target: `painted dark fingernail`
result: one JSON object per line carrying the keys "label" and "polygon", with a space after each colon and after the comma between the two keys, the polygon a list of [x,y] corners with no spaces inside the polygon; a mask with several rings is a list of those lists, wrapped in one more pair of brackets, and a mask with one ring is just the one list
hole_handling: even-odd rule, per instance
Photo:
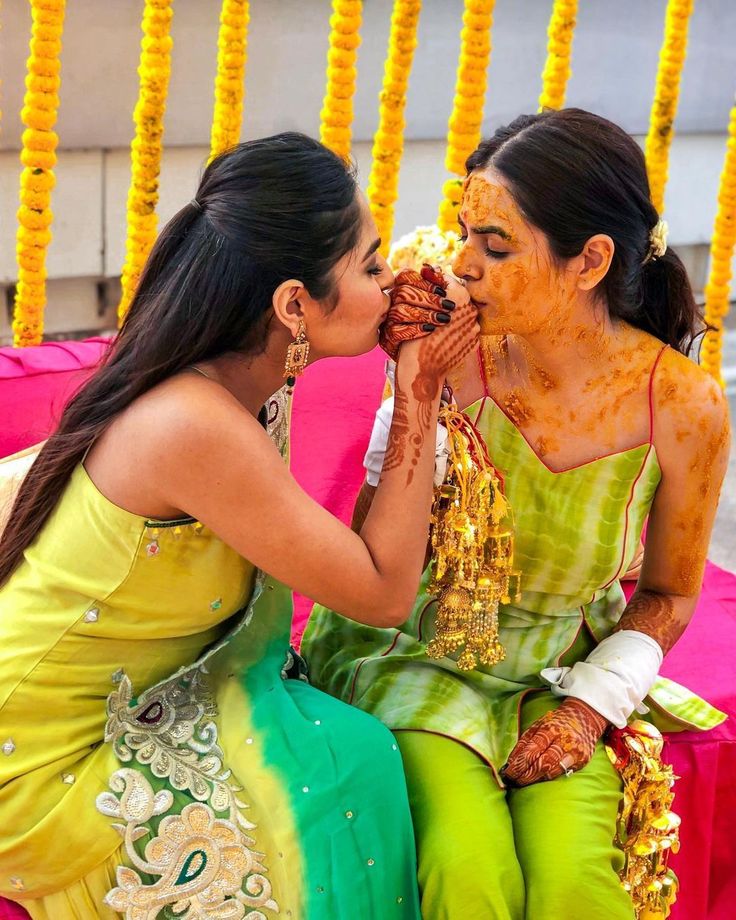
{"label": "painted dark fingernail", "polygon": [[436,313],[436,321],[445,324],[451,322],[451,317],[449,313],[441,312]]}
{"label": "painted dark fingernail", "polygon": [[450,311],[454,310],[456,305],[454,301],[445,298],[441,300],[441,304],[445,309]]}
{"label": "painted dark fingernail", "polygon": [[443,298],[446,296],[446,290],[439,286],[434,286],[433,291],[434,294]]}
{"label": "painted dark fingernail", "polygon": [[428,323],[424,323],[421,327],[422,331],[427,332],[433,332],[436,327],[432,324]]}

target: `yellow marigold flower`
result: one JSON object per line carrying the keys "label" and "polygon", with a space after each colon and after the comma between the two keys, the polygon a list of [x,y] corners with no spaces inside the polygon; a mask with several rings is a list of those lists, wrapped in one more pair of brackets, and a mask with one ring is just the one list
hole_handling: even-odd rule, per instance
{"label": "yellow marigold flower", "polygon": [[220,25],[218,37],[218,53],[217,74],[215,82],[215,102],[211,138],[211,157],[233,146],[239,141],[242,121],[249,7],[248,0],[223,0],[220,16]]}
{"label": "yellow marigold flower", "polygon": [[[448,122],[448,141],[445,163],[446,168],[457,175],[464,175],[466,160],[480,142],[481,129],[487,82],[487,72],[491,49],[491,31],[494,0],[465,0],[461,36],[461,48],[457,71],[453,109]],[[438,218],[438,224],[444,230],[454,230],[457,223],[457,213],[459,201],[455,196],[448,198],[445,190]]]}
{"label": "yellow marigold flower", "polygon": [[320,141],[346,159],[350,154],[353,101],[357,74],[355,65],[360,38],[359,34],[362,18],[362,2],[358,0],[333,0],[326,73],[327,83],[320,118]]}
{"label": "yellow marigold flower", "polygon": [[736,103],[730,113],[725,159],[719,185],[718,206],[711,246],[711,263],[708,281],[705,287],[705,321],[711,327],[706,333],[703,340],[700,363],[723,386],[721,371],[723,326],[730,306],[729,302],[732,259],[736,242]]}
{"label": "yellow marigold flower", "polygon": [[50,226],[54,217],[49,204],[56,179],[51,171],[56,163],[55,150],[59,139],[53,130],[57,118],[61,41],[64,11],[64,0],[31,0],[32,32],[30,43],[30,56],[27,63],[26,90],[21,116],[25,129],[22,136],[21,162],[24,166],[20,180],[20,206],[17,213],[19,224],[16,235],[16,253],[18,269],[13,325],[14,343],[19,346],[40,343],[43,332],[43,314],[45,306],[46,250],[51,240]]}
{"label": "yellow marigold flower", "polygon": [[172,0],[145,0],[142,24],[141,55],[138,69],[140,80],[139,97],[134,111],[135,135],[131,144],[131,183],[128,194],[126,256],[122,272],[122,297],[117,311],[122,320],[133,296],[142,270],[156,236],[157,222],[155,210],[158,200],[158,182],[162,151],[163,123],[170,72],[172,41],[169,34],[170,23],[173,15]]}
{"label": "yellow marigold flower", "polygon": [[645,150],[652,202],[660,215],[664,210],[664,192],[668,176],[668,160],[679,96],[680,77],[686,54],[689,22],[695,0],[669,0],[666,13],[664,39],[660,54],[655,91],[650,117],[650,124],[645,146]]}
{"label": "yellow marigold flower", "polygon": [[571,73],[570,60],[577,14],[577,0],[555,0],[548,28],[547,58],[543,72],[543,86],[539,101],[539,109],[549,108],[558,109],[564,106],[566,87]]}
{"label": "yellow marigold flower", "polygon": [[421,4],[415,0],[397,0],[394,4],[382,88],[379,98],[379,126],[374,136],[372,154],[373,158],[367,193],[370,208],[375,220],[381,240],[381,251],[385,256],[389,250],[394,220],[394,205],[398,195],[398,178],[404,143],[404,113],[409,76],[417,43],[417,30]]}

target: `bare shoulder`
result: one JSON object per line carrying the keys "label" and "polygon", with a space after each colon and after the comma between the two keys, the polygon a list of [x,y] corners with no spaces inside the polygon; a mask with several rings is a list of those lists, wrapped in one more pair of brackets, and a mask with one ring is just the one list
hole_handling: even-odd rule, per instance
{"label": "bare shoulder", "polygon": [[183,374],[164,382],[136,400],[113,422],[91,452],[86,462],[87,471],[101,492],[118,505],[132,512],[151,516],[170,517],[189,510],[173,503],[169,484],[199,470],[204,479],[217,476],[219,467],[236,452],[241,458],[252,452],[257,459],[276,451],[261,425],[227,390],[211,381]]}
{"label": "bare shoulder", "polygon": [[136,443],[141,451],[159,453],[162,447],[167,448],[176,445],[182,450],[191,445],[228,436],[228,432],[246,429],[255,433],[263,431],[257,420],[223,387],[212,381],[185,374],[181,374],[158,385],[135,401],[111,426],[110,433],[114,438]]}
{"label": "bare shoulder", "polygon": [[704,454],[708,456],[709,466],[727,458],[730,440],[730,429],[728,403],[717,381],[690,359],[672,349],[667,349],[663,354],[653,381],[654,415],[655,420],[654,439],[662,458],[686,460]]}
{"label": "bare shoulder", "polygon": [[722,429],[728,418],[728,403],[718,382],[708,373],[688,357],[668,347],[663,354],[653,381],[653,392],[656,412],[663,421],[668,420],[673,423],[693,422],[697,430],[702,434],[706,428]]}

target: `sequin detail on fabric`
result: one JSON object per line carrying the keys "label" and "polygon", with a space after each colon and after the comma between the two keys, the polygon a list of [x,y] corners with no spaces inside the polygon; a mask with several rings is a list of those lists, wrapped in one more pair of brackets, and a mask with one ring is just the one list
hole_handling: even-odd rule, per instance
{"label": "sequin detail on fabric", "polygon": [[263,855],[254,849],[255,841],[248,833],[256,828],[242,813],[248,806],[239,798],[240,788],[231,783],[217,739],[214,703],[208,688],[206,670],[199,665],[146,692],[134,702],[131,683],[126,674],[108,698],[105,737],[122,763],[136,762],[178,791],[188,793],[195,801],[184,806],[180,814],[167,814],[158,825],[158,834],[147,843],[144,860],[135,852],[134,841],[152,832],[147,822],[174,809],[174,796],[169,788],[155,793],[143,769],[124,768],[115,772],[110,780],[111,791],[97,796],[97,809],[104,814],[125,821],[113,825],[124,839],[128,861],[140,871],[160,878],[153,884],[144,883],[134,868],[118,867],[118,886],[107,894],[107,903],[130,920],[144,920],[168,904],[176,916],[236,920],[268,920],[263,910],[278,913]]}

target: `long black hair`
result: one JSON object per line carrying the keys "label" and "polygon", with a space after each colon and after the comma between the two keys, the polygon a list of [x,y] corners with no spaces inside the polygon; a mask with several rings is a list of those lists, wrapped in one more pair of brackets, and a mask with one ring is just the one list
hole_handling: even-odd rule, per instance
{"label": "long black hair", "polygon": [[639,146],[624,130],[604,118],[579,109],[571,108],[520,116],[481,143],[465,164],[468,172],[491,167],[509,181],[511,193],[527,219],[546,234],[553,255],[561,261],[579,255],[589,237],[601,233],[611,236],[616,248],[608,271],[598,288],[611,314],[651,334],[685,354],[703,328],[702,315],[696,303],[685,268],[676,253],[669,247],[663,256],[649,259],[650,235],[660,218],[651,200],[644,156]]}
{"label": "long black hair", "polygon": [[299,133],[285,133],[239,145],[213,159],[205,169],[195,198],[171,219],[161,232],[151,252],[121,330],[104,363],[67,406],[54,433],[45,444],[20,489],[0,543],[0,586],[8,578],[56,505],[75,466],[112,420],[141,395],[187,366],[231,352],[257,354],[266,347],[273,291],[290,277],[302,281],[311,296],[330,309],[337,301],[333,268],[357,244],[360,232],[360,211],[354,170],[315,140]]}

